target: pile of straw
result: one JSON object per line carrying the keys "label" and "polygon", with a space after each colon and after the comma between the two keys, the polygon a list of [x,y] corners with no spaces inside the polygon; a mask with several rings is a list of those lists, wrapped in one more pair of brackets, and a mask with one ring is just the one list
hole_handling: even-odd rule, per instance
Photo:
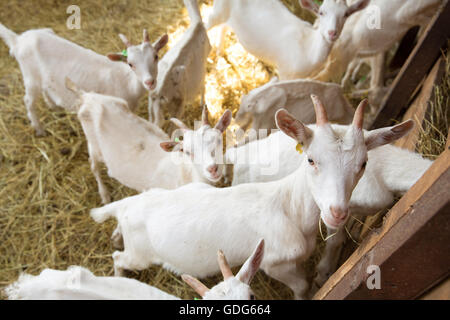
{"label": "pile of straw", "polygon": [[[23,102],[24,90],[21,73],[14,58],[9,57],[7,47],[2,43],[0,47],[0,287],[5,286],[16,280],[21,272],[37,274],[45,268],[64,269],[71,265],[80,265],[88,268],[97,275],[113,275],[110,236],[115,226],[115,220],[98,225],[89,217],[89,209],[101,205],[96,182],[90,170],[85,138],[76,116],[61,109],[49,110],[41,100],[38,106],[40,118],[47,132],[47,137],[36,138],[29,123]],[[0,2],[0,22],[18,33],[35,28],[50,27],[60,36],[103,54],[122,50],[122,43],[116,34],[120,32],[126,34],[132,42],[141,41],[143,28],[147,28],[153,41],[166,31],[174,40],[190,23],[181,0],[149,0],[141,1],[111,0],[105,1],[85,0],[80,3],[81,13],[81,30],[69,30],[66,26],[68,1],[42,0],[38,5],[32,0],[12,0]],[[229,34],[226,39],[226,54],[220,58],[213,51],[208,62],[207,91],[207,100],[214,118],[218,118],[224,109],[229,108],[235,113],[238,109],[241,95],[262,84],[274,75],[274,70],[243,51],[233,35]],[[198,296],[180,278],[156,265],[142,272],[128,273],[129,276],[186,299]],[[259,272],[251,284],[258,299],[292,299],[292,292],[283,285]],[[136,193],[107,176],[104,169],[103,178],[115,201]],[[192,126],[194,120],[200,118],[201,110],[199,105],[188,106],[182,120]],[[311,20],[310,15],[301,11],[296,0],[282,0],[286,5],[299,16]],[[142,98],[137,112],[140,116],[147,117],[147,98]],[[220,281],[220,276],[205,280],[205,284],[211,286]],[[306,265],[310,271],[318,258],[317,254]],[[445,98],[448,105],[448,75],[447,71]],[[205,5],[201,11],[207,10],[212,1],[203,1]]]}

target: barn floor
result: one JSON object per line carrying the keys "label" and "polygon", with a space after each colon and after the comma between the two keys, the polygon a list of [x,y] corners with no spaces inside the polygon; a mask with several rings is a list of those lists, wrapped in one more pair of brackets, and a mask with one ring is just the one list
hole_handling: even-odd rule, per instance
{"label": "barn floor", "polygon": [[[76,116],[61,109],[49,110],[41,100],[37,109],[48,136],[37,138],[29,124],[23,102],[24,89],[21,74],[15,59],[9,56],[7,47],[2,43],[0,47],[0,288],[16,280],[21,272],[37,274],[45,268],[64,269],[71,265],[80,265],[88,268],[97,275],[113,275],[110,236],[115,225],[114,220],[100,225],[93,222],[88,213],[90,209],[101,205],[96,182],[90,170],[85,138]],[[117,33],[124,33],[134,42],[141,41],[143,28],[147,28],[152,41],[167,31],[173,42],[189,23],[181,0],[153,0],[139,1],[111,0],[99,2],[94,0],[81,0],[81,30],[68,30],[66,25],[68,1],[56,0],[41,0],[38,5],[32,0],[13,0],[0,2],[0,22],[17,33],[33,28],[50,27],[59,35],[100,53],[106,53],[123,49]],[[237,45],[233,37],[228,37],[226,59],[217,57],[212,52],[208,66],[207,89],[209,93],[208,102],[214,118],[218,118],[222,110],[230,107],[235,114],[239,105],[240,96],[268,80],[273,74],[273,69],[248,55]],[[185,299],[191,299],[198,296],[180,278],[157,266],[141,272],[129,273],[129,276],[150,284]],[[258,299],[291,299],[292,295],[289,289],[259,272],[253,281],[252,286]],[[117,200],[135,193],[111,179],[103,171],[103,178],[114,199]],[[201,108],[197,105],[188,108],[183,120],[189,125],[200,118]],[[138,110],[139,115],[147,118],[147,98],[143,97]],[[203,281],[210,287],[222,280],[219,276]],[[298,9],[293,0],[283,0],[294,10]],[[423,150],[429,155],[438,154],[438,150]],[[448,131],[448,116],[445,110],[444,121]],[[317,255],[308,264],[309,270],[317,259]],[[448,92],[443,105],[447,111]],[[428,141],[428,133],[423,140]],[[5,298],[1,292],[0,298]]]}

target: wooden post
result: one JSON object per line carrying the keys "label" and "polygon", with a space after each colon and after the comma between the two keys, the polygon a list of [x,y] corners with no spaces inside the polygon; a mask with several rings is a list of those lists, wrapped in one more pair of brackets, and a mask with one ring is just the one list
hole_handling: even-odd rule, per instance
{"label": "wooden post", "polygon": [[430,70],[441,53],[441,49],[447,47],[447,42],[450,37],[450,29],[447,24],[450,19],[450,2],[446,1],[444,5],[438,12],[432,20],[405,64],[400,71],[386,96],[383,100],[381,107],[372,125],[372,129],[376,129],[382,127],[390,125],[399,115],[404,108],[408,106],[412,94]]}

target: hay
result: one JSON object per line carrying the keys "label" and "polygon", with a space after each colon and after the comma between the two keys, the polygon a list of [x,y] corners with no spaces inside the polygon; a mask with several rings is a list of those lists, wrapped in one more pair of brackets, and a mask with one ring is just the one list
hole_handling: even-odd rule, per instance
{"label": "hay", "polygon": [[[70,114],[60,109],[50,110],[40,100],[37,110],[48,134],[45,138],[36,138],[27,118],[23,100],[24,91],[22,77],[15,59],[9,56],[7,47],[2,43],[0,47],[0,288],[16,280],[22,271],[37,274],[45,268],[65,269],[71,265],[81,265],[91,270],[97,275],[112,275],[112,266],[110,236],[115,225],[114,221],[99,225],[94,223],[87,213],[89,209],[101,205],[96,182],[89,168],[87,148],[84,135],[75,114]],[[181,0],[159,0],[137,1],[114,0],[106,1],[85,0],[80,4],[82,30],[70,30],[66,28],[68,1],[39,1],[16,1],[3,1],[0,5],[0,22],[18,33],[35,28],[50,27],[59,35],[100,53],[116,52],[124,49],[116,33],[123,32],[134,42],[141,41],[143,27],[148,29],[152,41],[165,32],[173,33],[188,26],[189,22]],[[132,277],[184,298],[193,298],[197,295],[175,275],[156,266],[142,272],[128,274]],[[257,298],[274,299],[291,298],[291,293],[289,289],[259,272],[253,283]],[[231,89],[224,89],[224,106],[237,110],[240,96],[267,80],[268,76],[248,86],[252,76],[244,73],[241,81]],[[107,176],[104,169],[102,175],[113,199],[117,200],[136,193]],[[200,119],[201,109],[198,105],[187,107],[186,120],[191,126],[194,119]],[[267,74],[271,71],[254,59],[246,62],[250,73],[254,63],[259,64],[258,70]],[[147,98],[140,100],[138,114],[147,118]],[[210,286],[220,281],[220,276],[204,280]],[[213,54],[207,70],[213,71],[216,58]],[[214,117],[218,117],[220,112],[217,107]],[[227,39],[227,43],[233,39],[231,34]],[[212,106],[221,106],[210,101]],[[240,60],[233,63],[245,63]]]}
{"label": "hay", "polygon": [[[38,112],[48,135],[42,138],[36,138],[27,118],[23,100],[24,91],[21,73],[15,60],[9,56],[7,47],[2,43],[0,47],[0,288],[16,280],[22,271],[37,274],[45,268],[65,269],[71,265],[82,265],[98,275],[113,275],[112,266],[110,236],[116,223],[112,221],[99,225],[93,222],[87,210],[101,205],[96,182],[90,170],[85,138],[76,116],[60,109],[49,110],[42,101],[38,104]],[[170,33],[172,40],[190,24],[181,0],[153,0],[139,1],[111,0],[99,2],[95,0],[85,0],[80,3],[82,24],[82,30],[70,30],[66,28],[66,7],[71,4],[67,1],[41,0],[37,6],[35,1],[12,0],[0,2],[0,22],[18,33],[32,28],[51,27],[57,34],[100,53],[123,50],[122,45],[117,36],[118,31],[124,33],[134,42],[141,41],[143,27],[147,28],[153,41],[166,31]],[[231,108],[234,114],[238,109],[241,95],[262,84],[275,74],[273,69],[245,53],[231,33],[226,37],[226,55],[222,58],[212,53],[208,62],[207,99],[213,117],[217,119],[224,108]],[[156,265],[142,272],[129,272],[129,276],[186,299],[191,299],[197,296],[180,278]],[[292,299],[292,293],[287,287],[259,272],[252,283],[257,299]],[[110,178],[103,169],[102,175],[114,201],[136,193]],[[201,107],[197,104],[187,107],[183,120],[192,127],[194,119],[200,119]],[[299,9],[298,0],[281,0],[297,15],[311,20],[311,16]],[[138,114],[147,118],[147,98],[140,100]],[[305,265],[310,272],[320,257],[316,253]],[[219,275],[204,281],[209,287],[222,280]],[[210,34],[213,39],[216,31],[212,30]],[[319,242],[318,251],[325,245]]]}
{"label": "hay", "polygon": [[[429,103],[429,109],[426,114],[423,126],[420,130],[419,135],[419,140],[416,149],[416,151],[433,160],[435,159],[444,151],[447,140],[450,118],[449,110],[450,100],[450,50],[442,56],[445,60],[445,74],[440,85],[434,87],[434,98]],[[450,42],[449,40],[448,48],[450,48]]]}

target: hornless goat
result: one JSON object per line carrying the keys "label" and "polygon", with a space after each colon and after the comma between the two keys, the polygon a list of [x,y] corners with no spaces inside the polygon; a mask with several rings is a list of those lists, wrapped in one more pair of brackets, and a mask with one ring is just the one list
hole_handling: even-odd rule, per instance
{"label": "hornless goat", "polygon": [[277,126],[286,134],[302,145],[307,156],[302,158],[300,167],[288,177],[275,182],[242,184],[228,188],[216,188],[200,183],[193,183],[174,190],[155,189],[91,210],[91,215],[95,221],[100,223],[112,217],[117,219],[123,235],[125,251],[113,253],[114,266],[116,275],[120,275],[124,269],[142,270],[153,264],[158,264],[177,273],[188,273],[198,277],[206,277],[219,271],[210,255],[219,248],[224,248],[231,266],[242,264],[260,238],[264,238],[267,244],[261,268],[270,276],[288,285],[294,292],[296,298],[303,298],[308,286],[301,263],[307,259],[315,248],[317,230],[320,216],[327,225],[337,228],[347,222],[349,200],[353,190],[364,171],[367,160],[367,151],[388,143],[402,136],[411,129],[413,122],[408,121],[392,128],[385,128],[363,133],[363,102],[355,113],[353,124],[346,132],[335,131],[329,123],[325,109],[317,96],[312,96],[317,118],[317,126],[311,130],[283,109],[276,113]]}
{"label": "hornless goat", "polygon": [[346,124],[351,122],[354,111],[345,97],[342,92],[342,88],[336,84],[303,79],[280,81],[276,78],[274,78],[266,84],[251,91],[242,97],[240,108],[236,115],[236,122],[241,126],[245,126],[245,121],[252,119],[252,128],[255,130],[276,128],[274,115],[276,111],[283,107],[293,115],[297,119],[306,124],[313,123],[315,119],[314,111],[309,94],[313,93],[321,97],[326,101],[334,101],[329,106],[325,106],[330,121]]}
{"label": "hornless goat", "polygon": [[[158,70],[157,60],[159,51],[168,41],[167,35],[162,36],[156,44],[152,45],[145,30],[143,44],[132,46],[122,34],[121,39],[127,43],[129,57],[125,58],[120,54],[109,54],[108,58],[58,36],[50,29],[39,29],[29,30],[19,35],[0,24],[0,36],[10,48],[10,54],[15,57],[19,64],[24,79],[25,93],[24,101],[27,109],[27,115],[37,135],[44,135],[45,133],[35,109],[37,100],[42,95],[47,105],[51,108],[58,106],[68,109],[72,109],[77,97],[65,88],[65,78],[69,77],[81,89],[123,98],[133,110],[139,99],[145,92],[154,88]],[[115,63],[110,60],[126,60],[129,65],[122,63]]]}
{"label": "hornless goat", "polygon": [[276,66],[282,80],[304,78],[324,63],[334,42],[338,39],[347,18],[356,12],[363,9],[371,0],[358,0],[353,6],[347,6],[344,0],[324,0],[321,6],[317,5],[314,0],[300,0],[300,4],[306,9],[311,11],[318,16],[318,23],[314,26],[307,22],[300,19],[292,13],[278,0],[214,0],[212,12],[206,24],[208,30],[213,27],[225,23],[231,27],[236,34],[240,42],[246,50],[258,58]]}
{"label": "hornless goat", "polygon": [[204,104],[204,94],[205,89],[204,82],[206,71],[206,62],[211,48],[206,30],[203,23],[198,6],[197,0],[183,0],[188,11],[190,19],[190,26],[186,31],[178,42],[164,56],[159,63],[158,83],[156,89],[149,95],[149,120],[161,127],[163,119],[163,111],[168,111],[171,117],[179,117],[182,113],[186,104],[193,102],[200,93],[202,97],[201,104]]}
{"label": "hornless goat", "polygon": [[[65,271],[60,271],[49,269],[44,270],[37,276],[22,274],[18,280],[6,288],[5,292],[10,300],[86,300],[91,299],[100,300],[180,300],[175,296],[167,293],[157,288],[138,281],[134,279],[119,277],[102,277],[96,276],[87,269],[79,266],[71,266]],[[249,285],[254,275],[257,271],[264,255],[264,243],[262,239],[255,250],[235,277],[230,268],[222,251],[218,251],[218,262],[223,275],[224,281],[209,289],[197,279],[188,275],[182,275],[182,279],[194,289],[200,296],[206,300],[254,300],[254,295]]]}

